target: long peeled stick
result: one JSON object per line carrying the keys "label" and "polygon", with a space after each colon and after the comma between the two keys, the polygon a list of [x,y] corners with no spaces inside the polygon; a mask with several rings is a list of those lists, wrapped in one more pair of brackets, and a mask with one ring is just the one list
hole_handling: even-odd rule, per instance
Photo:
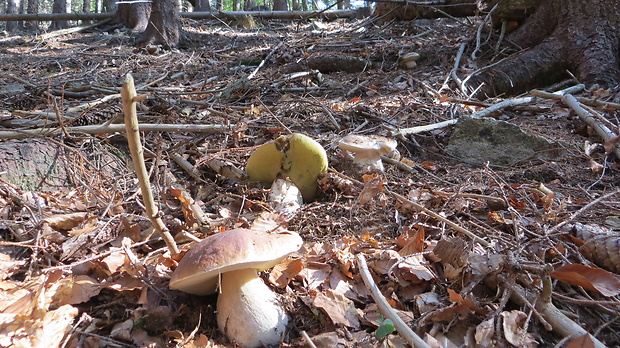
{"label": "long peeled stick", "polygon": [[386,300],[374,282],[370,273],[365,259],[362,254],[357,254],[356,258],[358,262],[358,267],[363,280],[380,310],[385,317],[393,321],[395,327],[398,332],[412,347],[419,348],[432,348],[428,344],[419,337],[399,316],[392,308]]}
{"label": "long peeled stick", "polygon": [[138,120],[137,119],[136,102],[146,98],[142,96],[138,96],[136,92],[132,75],[128,73],[122,87],[121,95],[123,107],[125,128],[131,155],[137,177],[139,182],[147,216],[151,221],[155,229],[160,235],[173,255],[179,253],[178,248],[172,236],[159,215],[158,209],[154,201],[144,160],[140,137]]}

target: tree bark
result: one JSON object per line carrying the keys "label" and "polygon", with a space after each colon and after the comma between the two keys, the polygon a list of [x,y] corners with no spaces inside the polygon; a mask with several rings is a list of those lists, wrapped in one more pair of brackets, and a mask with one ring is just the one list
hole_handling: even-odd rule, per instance
{"label": "tree bark", "polygon": [[190,4],[192,4],[193,7],[195,12],[207,12],[211,11],[211,7],[210,2],[209,0],[189,0]]}
{"label": "tree bark", "polygon": [[539,87],[551,84],[569,76],[567,70],[575,76],[580,82],[588,84],[599,84],[605,87],[617,87],[620,82],[619,50],[620,46],[620,3],[616,0],[546,0],[541,3],[536,12],[509,36],[509,40],[523,48],[517,55],[484,71],[470,80],[469,88],[473,91],[480,87],[477,97],[491,96],[507,93],[512,94],[519,93],[535,87]]}
{"label": "tree bark", "polygon": [[151,3],[135,3],[133,4],[119,4],[115,16],[116,17],[114,21],[115,24],[120,24],[124,27],[130,28],[136,32],[142,32],[146,30],[149,19],[149,13],[151,10]]}
{"label": "tree bark", "polygon": [[176,0],[153,0],[152,5],[151,12],[147,27],[141,38],[138,41],[139,44],[146,45],[163,45],[166,49],[177,47],[180,40],[180,3]]}
{"label": "tree bark", "polygon": [[[39,9],[39,1],[37,0],[27,0],[27,4],[26,9],[27,7],[27,13],[38,13]],[[36,21],[28,21],[26,22],[25,23],[25,28],[29,30],[39,30],[39,23]]]}
{"label": "tree bark", "polygon": [[274,0],[273,3],[273,10],[276,11],[288,11],[289,9],[287,0]]}
{"label": "tree bark", "polygon": [[[22,0],[8,0],[7,4],[6,13],[9,14],[18,14],[20,9],[21,1]],[[6,28],[7,32],[11,33],[17,30],[21,27],[21,22],[17,21],[10,21],[6,23]]]}
{"label": "tree bark", "polygon": [[[91,11],[91,1],[89,0],[83,0],[83,5],[82,10],[83,8],[83,13],[90,13]],[[89,24],[92,22],[89,20],[84,20],[83,19],[82,24]]]}
{"label": "tree bark", "polygon": [[[54,0],[53,8],[52,13],[69,13],[71,8],[71,0]],[[53,21],[50,26],[50,30],[56,30],[69,28],[70,24],[69,21],[63,20]]]}
{"label": "tree bark", "polygon": [[446,14],[457,17],[472,16],[477,12],[477,3],[481,0],[446,0],[442,1],[442,5],[421,5],[403,4],[401,0],[389,1],[381,1],[375,0],[377,4],[373,15],[380,16],[383,22],[394,20],[412,20],[418,18],[432,18],[445,17]]}
{"label": "tree bark", "polygon": [[106,12],[112,12],[116,10],[117,8],[117,6],[115,0],[103,0],[103,11]]}

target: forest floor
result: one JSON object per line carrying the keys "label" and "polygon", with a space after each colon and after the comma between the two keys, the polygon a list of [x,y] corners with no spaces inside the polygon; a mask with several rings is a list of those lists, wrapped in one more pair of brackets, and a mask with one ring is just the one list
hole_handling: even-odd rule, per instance
{"label": "forest floor", "polygon": [[[362,279],[355,255],[365,256],[376,284],[405,322],[432,347],[591,346],[591,338],[557,324],[558,312],[610,347],[620,341],[618,236],[620,169],[613,155],[606,155],[602,142],[562,101],[547,99],[499,110],[489,116],[512,123],[529,133],[545,137],[561,149],[553,158],[520,160],[506,165],[466,165],[445,151],[455,126],[395,137],[402,160],[384,161],[385,172],[362,174],[336,143],[349,133],[392,137],[400,129],[431,124],[470,115],[504,99],[470,101],[449,78],[460,44],[469,43],[456,74],[464,76],[503,55],[489,53],[475,60],[470,56],[480,22],[479,18],[424,20],[379,25],[367,20],[301,21],[270,21],[255,19],[259,26],[247,30],[232,22],[183,20],[186,40],[178,51],[133,47],[133,38],[127,31],[93,31],[45,38],[30,36],[0,44],[0,131],[46,127],[57,132],[2,140],[0,150],[5,161],[0,176],[0,346],[152,346],[216,347],[233,345],[218,331],[215,316],[216,296],[195,296],[168,289],[168,281],[180,257],[172,255],[154,232],[145,214],[124,136],[114,134],[63,133],[60,128],[100,122],[120,105],[118,94],[127,73],[132,72],[139,93],[150,97],[139,105],[139,121],[144,124],[225,125],[227,130],[210,132],[144,132],[146,161],[163,219],[184,252],[194,243],[183,232],[200,238],[232,228],[247,227],[262,213],[270,211],[268,190],[209,167],[215,159],[241,169],[257,146],[290,132],[307,134],[325,147],[331,170],[319,179],[319,194],[285,223],[287,228],[302,235],[304,247],[284,263],[261,275],[283,299],[291,316],[281,347],[305,346],[304,332],[317,347],[402,347],[407,343],[395,332],[382,339],[381,332],[389,329]],[[42,152],[41,157],[56,155],[47,178],[30,178],[37,169],[25,149]],[[417,66],[409,70],[399,65],[399,57],[411,51],[421,54]],[[594,88],[577,95],[602,101],[610,97],[608,91]],[[595,110],[618,128],[618,112],[610,106]],[[195,200],[208,221],[200,226],[188,202]],[[196,166],[191,172],[180,167],[181,158]],[[85,104],[108,97],[101,105]],[[59,127],[56,116],[65,117]]]}

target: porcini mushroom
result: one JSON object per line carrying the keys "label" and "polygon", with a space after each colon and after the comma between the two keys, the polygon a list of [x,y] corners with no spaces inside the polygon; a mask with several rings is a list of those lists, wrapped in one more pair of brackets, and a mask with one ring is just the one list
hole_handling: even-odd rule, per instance
{"label": "porcini mushroom", "polygon": [[278,344],[288,322],[288,317],[284,309],[279,303],[277,296],[258,276],[258,272],[270,268],[300,248],[303,242],[297,233],[286,231],[278,233],[265,233],[247,229],[234,229],[207,237],[189,250],[179,263],[171,278],[169,287],[174,290],[179,290],[198,295],[208,295],[216,292],[219,283],[219,293],[217,301],[217,322],[219,330],[229,338],[246,348],[258,347],[262,345]]}
{"label": "porcini mushroom", "polygon": [[320,173],[326,172],[328,163],[325,150],[319,143],[307,136],[298,133],[290,135],[282,135],[274,141],[261,146],[252,154],[248,160],[246,168],[249,180],[260,181],[267,185],[271,185],[277,178],[289,178],[300,189],[305,202],[313,200],[317,189],[317,178]]}
{"label": "porcini mushroom", "polygon": [[403,67],[409,69],[415,68],[417,64],[416,62],[420,57],[419,53],[414,52],[411,52],[404,54],[399,57],[399,64]]}
{"label": "porcini mushroom", "polygon": [[362,171],[383,171],[383,165],[380,156],[382,155],[386,155],[395,150],[397,144],[396,140],[381,136],[371,135],[356,135],[350,134],[341,139],[338,144],[338,147],[354,154],[354,163],[358,165]]}

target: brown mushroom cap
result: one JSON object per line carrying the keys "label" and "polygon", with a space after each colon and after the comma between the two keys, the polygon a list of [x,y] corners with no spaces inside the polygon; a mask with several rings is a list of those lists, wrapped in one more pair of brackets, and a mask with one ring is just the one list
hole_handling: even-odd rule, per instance
{"label": "brown mushroom cap", "polygon": [[299,250],[303,243],[301,237],[296,233],[288,231],[268,234],[247,229],[234,229],[207,237],[189,250],[180,262],[170,281],[169,287],[174,290],[179,290],[197,295],[208,295],[216,292],[220,274],[239,269],[252,268],[261,271],[272,267],[285,258],[291,253]]}

